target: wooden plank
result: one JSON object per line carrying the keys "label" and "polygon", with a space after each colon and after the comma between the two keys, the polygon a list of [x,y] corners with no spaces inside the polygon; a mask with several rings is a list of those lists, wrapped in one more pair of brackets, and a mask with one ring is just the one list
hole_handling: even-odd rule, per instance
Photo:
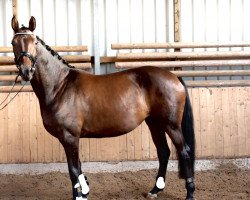
{"label": "wooden plank", "polygon": [[60,145],[61,145],[58,139],[57,138],[52,136],[52,162],[56,162],[54,163],[60,162]]}
{"label": "wooden plank", "polygon": [[[119,143],[120,141],[118,137],[115,137],[111,139],[109,146],[111,153],[112,156],[111,157],[112,160],[115,161],[119,161],[120,150]],[[112,150],[113,149],[115,150]]]}
{"label": "wooden plank", "polygon": [[40,109],[40,108],[37,104],[37,110],[36,115],[37,125],[36,129],[37,135],[37,142],[38,140],[37,147],[37,149],[38,147],[37,152],[38,150],[37,155],[38,162],[42,162],[41,163],[45,162],[45,140],[44,142],[45,138],[45,132],[42,120]]}
{"label": "wooden plank", "polygon": [[88,138],[83,138],[85,139],[80,139],[80,150],[79,154],[81,162],[82,161],[87,162],[91,159],[89,158],[90,156],[90,143]]}
{"label": "wooden plank", "polygon": [[148,134],[150,139],[149,140],[149,156],[150,160],[154,160],[158,159],[156,148],[154,143],[150,132],[148,128]]}
{"label": "wooden plank", "polygon": [[121,135],[123,136],[119,136],[119,160],[122,161],[127,160],[127,154],[128,156],[127,147],[127,135]]}
{"label": "wooden plank", "polygon": [[79,69],[91,69],[92,68],[92,64],[89,62],[85,62],[87,63],[68,63],[71,65]]}
{"label": "wooden plank", "polygon": [[[0,111],[0,125],[1,123],[0,130],[0,163],[7,163],[8,161],[8,107],[5,107],[4,109]],[[0,93],[0,99],[2,100],[6,98],[6,94],[4,94]]]}
{"label": "wooden plank", "polygon": [[[145,147],[143,147],[145,152],[142,154],[145,154],[147,158],[148,155],[150,160],[154,160],[158,158],[156,148],[152,138],[151,133],[148,127],[148,126],[145,121],[144,121],[141,126],[142,126],[142,137],[146,137],[144,136],[147,135],[147,140],[145,141],[149,141],[142,145]],[[149,151],[149,156],[148,154]],[[148,147],[148,151],[147,149]]]}
{"label": "wooden plank", "polygon": [[[249,156],[249,151],[246,150],[250,148],[248,147],[247,146],[247,142],[249,139],[247,138],[247,134],[249,137],[249,133],[246,132],[250,128],[246,128],[249,127],[249,123],[244,123],[247,122],[245,118],[247,116],[249,116],[249,111],[247,114],[246,110],[247,102],[244,101],[247,99],[247,95],[249,97],[249,93],[247,94],[246,94],[247,92],[248,91],[243,88],[238,88],[235,95],[236,95],[237,99],[237,113],[238,131],[238,150],[239,156]],[[249,102],[249,98],[248,99]]]}
{"label": "wooden plank", "polygon": [[[12,103],[8,105],[8,140],[8,162],[13,163],[15,162],[15,153],[16,142],[15,138],[17,137],[18,125],[18,123],[13,124],[12,121],[18,122],[18,113],[15,107],[15,101],[12,102]],[[8,99],[10,100],[10,96]]]}
{"label": "wooden plank", "polygon": [[102,144],[103,140],[102,142],[103,139],[95,139],[96,141],[96,159],[95,157],[96,160],[94,161],[103,161],[104,160],[102,156],[103,155],[101,151],[102,151]]}
{"label": "wooden plank", "polygon": [[214,59],[230,59],[228,60],[235,59],[248,59],[250,55],[250,51],[207,51],[203,52],[204,51],[200,52],[154,52],[134,53],[118,53],[117,56],[117,62],[122,61],[139,61],[162,60],[183,60],[196,60],[209,59],[207,60]]}
{"label": "wooden plank", "polygon": [[92,138],[90,138],[90,149],[89,147],[90,151],[90,155],[89,158],[90,156],[90,161],[97,161],[97,140]]}
{"label": "wooden plank", "polygon": [[250,64],[250,60],[248,59],[242,59],[240,60],[205,60],[185,61],[145,61],[125,62],[117,62],[115,63],[115,67],[121,69],[119,68],[126,69],[139,67],[146,66],[154,66],[166,68],[172,68],[179,67],[183,68],[188,67],[208,67],[206,66],[212,67],[231,66],[249,66]]}
{"label": "wooden plank", "polygon": [[[19,128],[18,125],[19,110],[16,109],[18,105],[17,104],[19,97],[17,96],[8,106],[8,153],[8,163],[13,163],[16,161],[17,157],[17,153],[19,153],[16,148],[17,148],[18,144],[19,141],[17,141]],[[10,100],[11,96],[7,99]],[[14,122],[16,123],[13,123]]]}
{"label": "wooden plank", "polygon": [[201,157],[205,157],[209,156],[209,142],[208,144],[209,139],[208,134],[209,134],[207,130],[208,129],[207,125],[208,121],[207,116],[208,116],[207,109],[207,104],[206,99],[207,101],[206,94],[206,88],[199,88],[200,100],[200,115],[201,133]]}
{"label": "wooden plank", "polygon": [[20,106],[22,99],[22,95],[20,94],[18,94],[12,102],[14,105],[16,109],[17,121],[17,128],[19,128],[15,131],[17,131],[15,141],[16,139],[15,152],[15,163],[19,163],[22,162],[23,154],[22,148],[23,144],[22,130],[23,126],[22,124],[23,112],[22,107]]}
{"label": "wooden plank", "polygon": [[21,110],[22,108],[21,114],[22,112],[21,125],[21,130],[22,150],[21,148],[22,154],[22,162],[27,163],[28,163],[31,161],[30,154],[30,116],[30,103],[29,105],[30,97],[30,93],[22,93],[18,95],[22,96],[21,97],[20,104]]}
{"label": "wooden plank", "polygon": [[76,63],[85,62],[90,62],[91,60],[91,59],[90,55],[66,55],[61,57],[66,60],[68,62]]}
{"label": "wooden plank", "polygon": [[[57,52],[84,52],[88,51],[88,47],[86,46],[51,46],[52,49]],[[4,47],[0,47],[0,53],[11,53],[13,52],[13,48],[9,46],[2,46]]]}
{"label": "wooden plank", "polygon": [[12,56],[0,56],[0,65],[2,65],[15,64],[14,59],[14,57]]}
{"label": "wooden plank", "polygon": [[59,147],[60,155],[59,154],[60,159],[59,157],[60,162],[67,162],[67,160],[64,148],[61,143]]}
{"label": "wooden plank", "polygon": [[127,136],[127,159],[130,160],[134,160],[135,158],[135,145],[134,136],[134,132],[132,131],[128,133]]}
{"label": "wooden plank", "polygon": [[98,161],[103,161],[107,160],[114,161],[118,156],[118,152],[119,152],[117,143],[116,142],[115,138],[103,138],[101,139],[97,139],[99,143],[99,148],[101,149],[97,152],[98,156]]}
{"label": "wooden plank", "polygon": [[186,85],[189,87],[223,87],[240,86],[250,86],[250,80],[206,80],[202,81],[186,81]]}
{"label": "wooden plank", "polygon": [[224,154],[224,140],[223,127],[223,123],[222,102],[222,88],[213,88],[214,102],[214,116],[215,120],[214,122],[215,140],[215,154],[216,158],[223,158]]}
{"label": "wooden plank", "polygon": [[45,131],[44,138],[45,136],[44,140],[45,152],[44,150],[45,155],[44,159],[46,163],[53,162],[53,137],[50,133],[46,132]]}
{"label": "wooden plank", "polygon": [[222,109],[223,115],[222,120],[223,118],[223,123],[224,147],[224,158],[226,158],[230,156],[230,149],[231,147],[230,142],[230,138],[229,136],[231,131],[230,128],[230,118],[229,101],[230,101],[229,97],[229,93],[228,88],[223,88],[222,91]]}
{"label": "wooden plank", "polygon": [[137,160],[141,160],[142,158],[142,137],[141,126],[138,126],[134,131],[133,129],[134,141],[134,159]]}
{"label": "wooden plank", "polygon": [[18,70],[16,66],[17,65],[0,65],[0,72],[18,72]]}
{"label": "wooden plank", "polygon": [[210,88],[209,88],[205,90],[206,92],[206,103],[207,117],[207,122],[206,127],[207,125],[206,133],[207,131],[207,142],[208,146],[207,151],[209,158],[214,158],[215,156],[215,125],[215,118],[214,114],[215,112],[214,105],[214,101],[213,90]]}
{"label": "wooden plank", "polygon": [[[248,157],[250,157],[250,113],[249,115],[250,111],[250,88],[243,88],[244,93],[243,93],[242,97],[244,98],[245,106],[244,118],[246,131],[246,151],[245,155]],[[239,145],[240,147],[240,144]]]}
{"label": "wooden plank", "polygon": [[142,141],[141,145],[142,149],[142,158],[140,159],[145,160],[151,159],[150,158],[150,140],[152,140],[151,138],[151,134],[147,125],[144,120],[144,122],[141,125],[141,133]]}
{"label": "wooden plank", "polygon": [[30,122],[29,126],[30,130],[29,129],[30,134],[30,138],[29,136],[30,142],[30,161],[33,163],[38,161],[37,154],[38,156],[38,146],[37,133],[36,129],[37,125],[37,119],[36,115],[38,107],[38,104],[37,99],[34,93],[30,93],[29,100],[30,111],[29,115],[30,119],[29,122]]}
{"label": "wooden plank", "polygon": [[200,77],[217,76],[250,76],[250,70],[198,70],[200,71],[197,70],[193,71],[170,71],[173,73],[178,76],[185,77]]}
{"label": "wooden plank", "polygon": [[22,86],[20,85],[16,85],[12,90],[12,86],[1,86],[0,88],[0,92],[6,92],[4,93],[12,91],[13,92],[19,92],[21,89],[21,92],[32,92],[33,90],[31,86],[32,85],[27,85],[22,88]]}
{"label": "wooden plank", "polygon": [[196,155],[199,159],[202,155],[201,142],[201,126],[200,109],[200,101],[199,96],[200,98],[199,89],[200,88],[193,88],[191,89],[192,97],[192,106],[194,118],[194,125],[196,141]]}
{"label": "wooden plank", "polygon": [[250,42],[241,42],[237,43],[233,42],[229,42],[211,43],[213,42],[205,43],[206,42],[201,43],[197,42],[189,43],[179,42],[175,42],[177,43],[117,43],[111,44],[111,48],[114,50],[127,49],[162,49],[187,48],[216,48],[235,47],[250,47]]}
{"label": "wooden plank", "polygon": [[238,142],[238,129],[237,112],[237,92],[239,88],[240,87],[232,87],[234,88],[229,88],[228,94],[229,96],[229,101],[230,119],[230,132],[228,135],[229,139],[230,137],[230,142],[231,148],[228,150],[230,151],[229,156],[233,158],[233,157],[237,157],[239,153],[238,152],[239,145]]}

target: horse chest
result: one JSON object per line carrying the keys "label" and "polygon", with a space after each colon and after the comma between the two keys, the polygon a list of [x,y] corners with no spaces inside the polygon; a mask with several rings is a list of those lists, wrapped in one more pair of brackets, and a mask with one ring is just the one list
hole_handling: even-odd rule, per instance
{"label": "horse chest", "polygon": [[66,112],[58,111],[56,112],[50,109],[46,109],[41,113],[42,115],[43,122],[44,126],[49,133],[55,136],[56,135],[60,134],[63,130],[68,129],[66,130],[71,130],[72,133],[75,133],[80,132],[81,128],[80,121],[81,123],[81,119],[73,112]]}

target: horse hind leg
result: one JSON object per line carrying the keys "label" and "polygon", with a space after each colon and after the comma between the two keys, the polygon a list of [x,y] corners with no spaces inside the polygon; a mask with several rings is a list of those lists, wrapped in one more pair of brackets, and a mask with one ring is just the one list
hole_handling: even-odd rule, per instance
{"label": "horse hind leg", "polygon": [[192,168],[192,164],[190,156],[190,147],[186,144],[182,133],[182,129],[177,127],[173,127],[168,126],[167,128],[167,132],[176,148],[178,156],[179,162],[179,174],[180,178],[184,178],[186,181],[186,187],[187,193],[186,200],[192,200],[194,199],[193,194],[195,190],[194,177],[193,169]]}
{"label": "horse hind leg", "polygon": [[167,166],[170,154],[170,150],[167,143],[166,136],[165,132],[163,127],[161,127],[159,121],[155,120],[151,118],[147,118],[146,121],[151,133],[153,141],[156,147],[159,160],[159,168],[158,173],[156,177],[156,181],[155,185],[151,191],[148,194],[147,198],[149,199],[153,199],[157,198],[158,193],[164,189],[165,187],[165,183]]}

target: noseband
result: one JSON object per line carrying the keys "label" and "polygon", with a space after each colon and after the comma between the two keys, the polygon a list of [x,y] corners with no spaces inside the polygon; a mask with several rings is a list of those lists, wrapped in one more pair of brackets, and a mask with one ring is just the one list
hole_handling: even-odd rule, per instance
{"label": "noseband", "polygon": [[[26,51],[22,51],[17,59],[15,57],[15,63],[19,71],[21,70],[19,63],[19,62],[22,57],[26,57],[29,58],[29,59],[31,62],[32,63],[31,68],[34,69],[35,69],[36,63],[36,57],[35,57],[30,53]],[[32,33],[17,33],[13,36],[20,35],[35,35]]]}

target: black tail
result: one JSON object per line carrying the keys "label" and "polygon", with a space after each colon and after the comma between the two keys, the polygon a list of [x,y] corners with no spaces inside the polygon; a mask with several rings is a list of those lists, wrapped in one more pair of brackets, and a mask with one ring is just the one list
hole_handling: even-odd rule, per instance
{"label": "black tail", "polygon": [[[184,109],[182,121],[182,131],[185,141],[189,148],[187,148],[189,156],[190,156],[191,163],[190,164],[193,174],[194,176],[194,171],[195,153],[195,136],[194,129],[193,114],[189,96],[187,88],[182,78],[179,78],[180,81],[185,88],[186,94],[185,106]],[[180,159],[179,160],[179,174],[180,178],[186,178],[184,174],[185,167]]]}

